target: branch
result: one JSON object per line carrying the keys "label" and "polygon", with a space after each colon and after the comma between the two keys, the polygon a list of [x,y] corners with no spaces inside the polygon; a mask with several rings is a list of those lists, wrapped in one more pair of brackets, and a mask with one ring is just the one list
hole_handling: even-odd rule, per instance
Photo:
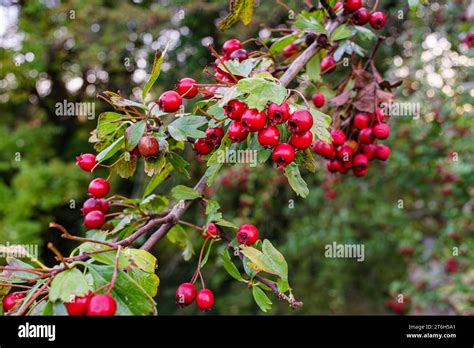
{"label": "branch", "polygon": [[364,70],[367,70],[369,67],[378,49],[382,43],[382,42],[387,38],[383,36],[379,36],[377,41],[370,54],[368,59],[364,65]]}

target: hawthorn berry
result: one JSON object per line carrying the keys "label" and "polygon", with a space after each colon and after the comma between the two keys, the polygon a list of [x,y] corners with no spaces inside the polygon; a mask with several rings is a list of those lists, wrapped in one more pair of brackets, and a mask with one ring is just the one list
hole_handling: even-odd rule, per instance
{"label": "hawthorn berry", "polygon": [[111,316],[115,315],[117,307],[116,300],[109,295],[105,294],[101,294],[91,297],[87,310],[87,316]]}
{"label": "hawthorn berry", "polygon": [[106,221],[105,216],[103,212],[98,210],[96,210],[88,213],[84,218],[84,225],[89,229],[93,229],[100,228],[105,222]]}
{"label": "hawthorn berry", "polygon": [[102,209],[102,205],[100,200],[93,197],[92,197],[88,199],[83,203],[83,205],[81,211],[84,216],[88,214],[90,212],[98,210],[101,211]]}
{"label": "hawthorn berry", "polygon": [[202,227],[203,231],[202,235],[207,239],[217,238],[219,237],[219,233],[218,228],[215,223],[210,223],[207,228],[206,230],[205,226]]}
{"label": "hawthorn berry", "polygon": [[334,58],[331,56],[329,56],[322,59],[320,65],[321,73],[331,72],[335,70],[336,68],[336,64]]}
{"label": "hawthorn berry", "polygon": [[346,163],[350,163],[352,162],[353,150],[352,148],[346,145],[345,145],[341,147],[340,147],[337,152],[337,155],[339,159]]}
{"label": "hawthorn berry", "polygon": [[272,125],[268,125],[267,127],[263,129],[258,132],[258,141],[260,145],[267,149],[272,148],[278,145],[280,140],[280,132],[277,127]]}
{"label": "hawthorn berry", "polygon": [[374,126],[373,131],[374,134],[377,139],[386,139],[389,137],[390,133],[390,129],[388,125],[383,123],[381,123]]}
{"label": "hawthorn berry", "polygon": [[359,137],[358,138],[361,143],[369,144],[373,142],[374,140],[374,135],[372,129],[368,127],[361,129],[359,133]]}
{"label": "hawthorn berry", "polygon": [[375,155],[377,158],[378,159],[384,161],[388,159],[390,155],[390,149],[388,146],[381,144],[377,144],[376,147]]}
{"label": "hawthorn berry", "polygon": [[159,98],[157,103],[160,109],[161,110],[169,113],[178,111],[179,109],[182,104],[182,99],[180,95],[175,91],[165,91]]}
{"label": "hawthorn berry", "polygon": [[105,199],[101,198],[100,200],[99,198],[101,209],[100,207],[100,211],[101,211],[105,214],[109,211],[110,207],[110,206],[109,202]]}
{"label": "hawthorn berry", "polygon": [[222,47],[222,53],[227,56],[228,56],[233,52],[242,48],[242,46],[241,42],[237,39],[233,38],[235,39],[232,39],[225,41]]}
{"label": "hawthorn berry", "polygon": [[210,128],[206,129],[206,136],[208,140],[214,147],[219,145],[224,135],[224,129],[221,127],[218,127],[214,128]]}
{"label": "hawthorn berry", "polygon": [[255,132],[260,130],[265,127],[265,126],[267,119],[266,113],[262,111],[260,112],[256,109],[247,109],[242,116],[241,121],[243,127],[251,132]]}
{"label": "hawthorn berry", "polygon": [[332,141],[335,146],[343,145],[344,144],[346,140],[346,136],[344,132],[341,130],[335,130],[331,132]]}
{"label": "hawthorn berry", "polygon": [[343,171],[344,168],[342,162],[338,160],[329,160],[327,164],[327,169],[331,172],[339,172]]}
{"label": "hawthorn berry", "polygon": [[72,302],[68,302],[64,304],[69,315],[70,316],[82,316],[86,315],[89,304],[92,297],[91,295],[85,295],[87,296],[75,297]]}
{"label": "hawthorn berry", "polygon": [[320,108],[324,106],[325,104],[325,98],[323,94],[319,93],[315,93],[312,97],[313,104],[314,104],[316,108]]}
{"label": "hawthorn berry", "polygon": [[249,132],[240,122],[234,121],[229,125],[228,132],[228,136],[232,141],[233,142],[241,142],[246,139],[249,133]]}
{"label": "hawthorn berry", "polygon": [[324,143],[323,141],[319,140],[318,140],[313,147],[313,150],[317,153],[323,157],[327,159],[333,159],[336,157],[337,151],[336,153],[336,148],[331,144]]}
{"label": "hawthorn berry", "polygon": [[89,172],[91,172],[97,162],[96,161],[96,156],[92,154],[88,153],[87,153],[76,157],[76,164],[83,170]]}
{"label": "hawthorn berry", "polygon": [[289,164],[294,160],[295,156],[295,152],[293,146],[290,145],[286,143],[280,143],[274,150],[272,154],[272,159],[277,165],[277,167],[283,167],[288,165]]}
{"label": "hawthorn berry", "polygon": [[459,269],[459,264],[458,260],[454,257],[449,257],[451,258],[448,258],[445,264],[445,272],[448,273],[456,273]]}
{"label": "hawthorn berry", "polygon": [[280,124],[285,122],[289,119],[290,115],[290,109],[288,104],[287,103],[283,103],[279,105],[272,102],[268,108],[268,116],[271,121],[275,124]]}
{"label": "hawthorn berry", "polygon": [[154,136],[148,135],[149,136],[144,136],[139,140],[138,147],[139,153],[145,158],[154,158],[158,155],[159,149],[159,145],[158,141]]}
{"label": "hawthorn berry", "polygon": [[362,5],[362,0],[345,0],[343,5],[345,10],[349,12],[354,12],[360,9]]}
{"label": "hawthorn berry", "polygon": [[243,102],[236,99],[230,101],[224,106],[225,114],[226,116],[235,121],[240,121],[242,117],[242,116],[247,109],[247,105]]}
{"label": "hawthorn berry", "polygon": [[376,148],[377,150],[377,145],[373,144],[364,144],[362,152],[364,153],[369,160],[373,160],[375,158]]}
{"label": "hawthorn berry", "polygon": [[375,29],[380,29],[384,27],[386,23],[386,17],[384,13],[379,11],[375,11],[377,12],[373,12],[370,16],[370,25]]}
{"label": "hawthorn berry", "polygon": [[25,294],[20,292],[15,292],[8,294],[3,300],[3,308],[4,312],[8,312],[15,307],[16,304],[20,301],[25,298]]}
{"label": "hawthorn berry", "polygon": [[178,81],[176,88],[177,93],[182,97],[187,99],[191,99],[195,97],[198,93],[199,91],[197,85],[196,87],[197,81],[191,78],[183,78]]}
{"label": "hawthorn berry", "polygon": [[196,297],[196,289],[193,283],[183,283],[181,284],[180,284],[176,291],[176,304],[181,307],[184,307],[189,305],[193,302]]}
{"label": "hawthorn berry", "polygon": [[356,156],[355,154],[353,161],[353,165],[354,169],[361,170],[359,171],[366,169],[368,166],[368,157],[364,154],[357,154]]}
{"label": "hawthorn berry", "polygon": [[248,52],[244,49],[240,49],[233,51],[229,56],[229,58],[233,60],[236,59],[240,61],[246,60],[248,57]]}
{"label": "hawthorn berry", "polygon": [[313,134],[311,131],[307,131],[303,133],[293,133],[290,138],[290,144],[295,148],[300,150],[304,150],[310,147],[312,143],[313,139]]}
{"label": "hawthorn berry", "polygon": [[288,58],[294,55],[298,50],[298,45],[294,43],[292,43],[288,45],[283,49],[282,53],[284,57]]}
{"label": "hawthorn berry", "polygon": [[353,170],[354,175],[357,177],[362,177],[366,175],[368,170],[367,168],[363,169],[361,169],[354,167]]}
{"label": "hawthorn berry", "polygon": [[352,19],[353,23],[360,26],[364,25],[369,21],[370,17],[370,12],[368,9],[361,7],[352,15]]}
{"label": "hawthorn berry", "polygon": [[89,184],[88,188],[88,192],[92,195],[97,198],[101,198],[107,195],[110,189],[110,185],[108,181],[102,178],[97,178],[93,180]]}
{"label": "hawthorn berry", "polygon": [[194,143],[194,148],[196,152],[200,155],[206,155],[210,153],[214,148],[213,144],[206,138],[198,138]]}
{"label": "hawthorn berry", "polygon": [[237,232],[237,239],[240,244],[243,244],[249,246],[255,244],[258,239],[259,234],[258,229],[254,225],[248,224],[243,224],[245,225],[240,226]]}
{"label": "hawthorn berry", "polygon": [[310,112],[306,110],[298,110],[291,114],[288,121],[288,127],[292,132],[297,133],[302,133],[307,131],[311,129],[313,125],[313,118]]}
{"label": "hawthorn berry", "polygon": [[359,113],[355,115],[354,120],[354,126],[359,129],[362,129],[369,126],[370,122],[370,118],[367,114],[363,113]]}
{"label": "hawthorn berry", "polygon": [[377,108],[375,114],[370,114],[372,119],[376,121],[374,122],[385,122],[385,114],[383,109],[381,108]]}
{"label": "hawthorn berry", "polygon": [[214,296],[211,290],[207,289],[202,289],[197,292],[196,299],[196,304],[198,308],[202,311],[208,311],[212,309],[214,302]]}

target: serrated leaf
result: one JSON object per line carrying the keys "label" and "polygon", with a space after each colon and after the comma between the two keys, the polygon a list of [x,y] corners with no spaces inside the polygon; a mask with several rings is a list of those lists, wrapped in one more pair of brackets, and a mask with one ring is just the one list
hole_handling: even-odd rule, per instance
{"label": "serrated leaf", "polygon": [[275,41],[270,47],[269,52],[273,54],[276,54],[281,52],[284,48],[290,44],[297,38],[297,34],[291,34],[282,37]]}
{"label": "serrated leaf", "polygon": [[309,148],[301,152],[301,166],[302,166],[309,171],[313,173],[316,172],[317,167],[316,165],[316,161],[310,149]]}
{"label": "serrated leaf", "polygon": [[308,12],[304,11],[299,14],[294,23],[295,26],[300,29],[314,32],[319,33],[323,33],[327,35],[327,31],[319,19],[314,16],[313,16]]}
{"label": "serrated leaf", "polygon": [[179,118],[178,118],[168,125],[168,131],[173,139],[180,141],[187,141],[187,137],[199,138],[203,138],[206,136],[204,132],[198,129],[200,127],[207,123],[207,119],[202,116],[184,116]]}
{"label": "serrated leaf", "polygon": [[262,252],[267,256],[270,261],[272,265],[272,269],[276,270],[280,278],[286,281],[288,278],[288,266],[286,261],[284,257],[272,244],[269,240],[265,239],[262,244]]}
{"label": "serrated leaf", "polygon": [[148,273],[154,273],[157,265],[157,259],[152,254],[145,250],[130,248],[126,248],[123,252],[124,257],[128,260],[129,265],[136,268]]}
{"label": "serrated leaf", "polygon": [[226,248],[222,254],[221,253],[221,258],[223,265],[224,268],[230,276],[237,280],[242,280],[242,277],[240,273],[235,265],[232,261],[229,254],[227,249]]}
{"label": "serrated leaf", "polygon": [[119,161],[114,165],[113,169],[120,177],[125,179],[133,176],[137,167],[137,162],[138,162],[137,158],[131,158],[127,161],[128,160],[123,160]]}
{"label": "serrated leaf", "polygon": [[100,114],[98,118],[97,129],[97,135],[99,138],[103,138],[110,134],[111,134],[119,128],[123,126],[123,124],[119,122],[113,122],[123,117],[124,115],[118,113],[112,112],[105,112]]}
{"label": "serrated leaf", "polygon": [[146,124],[145,120],[142,120],[135,123],[131,126],[131,129],[126,137],[125,142],[126,150],[128,151],[132,151],[138,144],[143,135],[145,130]]}
{"label": "serrated leaf", "polygon": [[220,210],[220,206],[218,202],[211,200],[205,199],[206,204],[206,208],[205,212],[206,216],[206,228],[209,223],[214,221],[218,221],[222,219],[222,213],[218,211]]}
{"label": "serrated leaf", "polygon": [[263,312],[267,312],[272,307],[272,303],[263,290],[256,286],[255,285],[252,289],[252,293],[255,301],[256,303]]}
{"label": "serrated leaf", "polygon": [[182,254],[185,261],[187,261],[191,258],[194,253],[193,245],[189,235],[184,229],[181,225],[178,224],[173,226],[167,234],[167,238],[171,243],[179,245],[183,250]]}
{"label": "serrated leaf", "polygon": [[280,84],[277,80],[270,80],[266,78],[257,77],[248,78],[239,80],[237,87],[241,92],[248,94],[244,100],[247,104],[249,108],[255,108],[261,112],[269,101],[280,105],[287,96],[287,91],[285,87]]}
{"label": "serrated leaf", "polygon": [[63,302],[67,302],[71,301],[74,297],[78,296],[82,296],[86,294],[90,289],[86,279],[83,273],[74,267],[73,269],[66,270],[59,273],[55,276],[51,284],[49,292],[49,297],[50,301],[55,302],[59,300]]}
{"label": "serrated leaf", "polygon": [[367,41],[374,39],[375,39],[376,35],[374,32],[369,29],[362,26],[354,26],[354,30],[356,30],[357,34],[362,40]]}
{"label": "serrated leaf", "polygon": [[162,62],[163,62],[163,58],[166,52],[166,48],[164,53],[163,51],[163,53],[159,50],[157,50],[155,54],[154,60],[151,71],[150,76],[143,89],[142,94],[142,98],[144,101],[149,91],[160,75]]}
{"label": "serrated leaf", "polygon": [[246,25],[250,23],[253,13],[253,6],[254,0],[234,0],[230,2],[230,12],[224,19],[220,21],[218,25],[220,30],[223,31],[227,30],[240,20]]}
{"label": "serrated leaf", "polygon": [[96,162],[100,163],[110,158],[116,154],[124,143],[124,136],[121,136],[110,145],[99,153],[96,157]]}
{"label": "serrated leaf", "polygon": [[184,177],[189,179],[191,177],[186,169],[189,165],[189,162],[188,162],[183,158],[181,156],[174,152],[170,152],[168,155],[168,160],[169,162],[178,173]]}
{"label": "serrated leaf", "polygon": [[264,254],[260,251],[253,247],[242,245],[240,247],[241,251],[249,260],[248,264],[254,271],[259,272],[264,271],[264,272],[276,275],[279,274],[271,268],[271,264],[268,263],[266,258]]}
{"label": "serrated leaf", "polygon": [[288,179],[289,184],[296,194],[304,198],[306,198],[309,193],[309,190],[307,185],[303,178],[301,176],[298,166],[294,162],[289,165],[285,167],[285,175]]}
{"label": "serrated leaf", "polygon": [[193,200],[201,197],[200,193],[195,190],[195,189],[182,185],[178,185],[171,190],[172,196],[177,200]]}
{"label": "serrated leaf", "polygon": [[337,41],[349,38],[352,34],[352,32],[345,24],[341,24],[332,32],[331,36],[331,40],[336,41]]}
{"label": "serrated leaf", "polygon": [[306,66],[306,72],[309,77],[313,82],[317,82],[321,81],[320,66],[320,59],[319,55],[315,55],[308,63]]}
{"label": "serrated leaf", "polygon": [[[250,74],[255,65],[255,60],[249,59],[247,59],[241,62],[239,60],[235,59],[236,60],[228,60],[224,62],[225,66],[224,68],[220,63],[219,68],[224,71],[229,71],[234,75],[244,77],[248,77]],[[225,105],[221,103],[220,103],[220,105]],[[235,98],[237,97],[232,97]]]}
{"label": "serrated leaf", "polygon": [[146,187],[143,195],[146,196],[150,195],[169,175],[173,170],[173,166],[171,164],[167,163],[160,173],[152,177],[151,181],[150,181]]}

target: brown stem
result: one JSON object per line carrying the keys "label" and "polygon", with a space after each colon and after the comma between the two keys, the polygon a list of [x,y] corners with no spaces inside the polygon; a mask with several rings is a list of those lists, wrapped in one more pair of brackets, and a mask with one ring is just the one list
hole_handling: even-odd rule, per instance
{"label": "brown stem", "polygon": [[238,80],[235,75],[232,74],[225,64],[221,57],[215,50],[212,45],[209,44],[208,47],[211,51],[214,56],[218,59],[223,66],[226,71],[232,78],[235,82],[238,82]]}
{"label": "brown stem", "polygon": [[367,60],[364,65],[364,70],[367,70],[369,67],[374,58],[375,55],[382,42],[387,38],[383,36],[379,36],[377,41],[370,54],[368,59]]}
{"label": "brown stem", "polygon": [[57,259],[65,265],[63,266],[67,269],[69,269],[69,267],[64,259],[63,255],[62,255],[56,247],[50,242],[49,242],[47,246],[48,248],[49,249],[55,254]]}

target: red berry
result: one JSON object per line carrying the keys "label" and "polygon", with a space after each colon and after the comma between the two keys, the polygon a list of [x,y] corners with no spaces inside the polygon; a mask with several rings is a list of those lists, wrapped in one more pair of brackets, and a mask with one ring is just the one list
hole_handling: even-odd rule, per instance
{"label": "red berry", "polygon": [[184,307],[189,305],[193,302],[196,297],[196,291],[195,287],[193,283],[183,283],[177,288],[176,293],[176,304],[181,307]]}
{"label": "red berry", "polygon": [[244,49],[239,49],[234,51],[229,55],[229,58],[233,60],[235,59],[237,59],[240,61],[246,60],[248,58],[248,54],[246,50]]}
{"label": "red berry", "polygon": [[225,41],[222,47],[222,52],[223,54],[228,56],[233,52],[237,50],[242,48],[241,42],[237,39],[231,39],[226,41]]}
{"label": "red berry", "polygon": [[206,239],[217,238],[219,237],[219,233],[218,228],[214,223],[210,223],[206,231],[205,226],[203,228],[203,232],[202,234]]}
{"label": "red berry", "polygon": [[363,152],[369,160],[373,160],[374,159],[377,147],[377,145],[373,144],[365,144],[363,147]]}
{"label": "red berry", "polygon": [[354,157],[353,164],[354,169],[361,170],[363,170],[367,168],[368,166],[368,157],[364,154],[358,154]]}
{"label": "red berry", "polygon": [[208,128],[206,131],[206,135],[208,140],[214,147],[219,145],[224,135],[224,129],[221,127],[218,127],[214,128]]}
{"label": "red berry", "polygon": [[177,93],[182,97],[187,99],[191,99],[195,97],[198,93],[199,92],[198,87],[194,85],[197,84],[197,81],[191,78],[183,78],[178,81],[176,89]]}
{"label": "red berry", "polygon": [[285,166],[289,164],[294,160],[295,156],[294,148],[290,145],[286,143],[282,143],[275,148],[272,154],[272,160],[276,163],[278,167]]}
{"label": "red berry", "polygon": [[12,309],[14,308],[17,303],[18,302],[25,298],[25,294],[23,293],[18,292],[14,292],[9,294],[3,299],[3,308],[4,312],[8,312]]}
{"label": "red berry", "polygon": [[376,121],[374,122],[385,122],[385,114],[383,109],[381,108],[377,108],[375,114],[371,114],[372,119]]}
{"label": "red berry", "polygon": [[338,2],[340,1],[336,2],[333,8],[334,12],[337,12],[340,8],[344,7],[343,6],[342,2]]}
{"label": "red berry", "polygon": [[370,12],[368,9],[361,7],[352,15],[352,20],[354,24],[359,25],[364,25],[369,21],[370,17]]}
{"label": "red berry", "polygon": [[180,107],[182,104],[182,99],[180,95],[175,91],[166,91],[159,97],[158,101],[158,105],[160,109],[161,110],[169,113],[178,111]]}
{"label": "red berry", "polygon": [[349,163],[353,162],[352,161],[353,149],[349,146],[345,145],[345,146],[340,147],[337,152],[337,154],[338,158],[344,162]]}
{"label": "red berry", "polygon": [[96,156],[92,154],[88,153],[87,153],[76,157],[76,163],[82,170],[86,171],[91,172],[97,162],[96,161]]}
{"label": "red berry", "polygon": [[378,159],[384,161],[388,159],[390,155],[390,148],[387,146],[382,144],[378,144],[375,146],[377,146],[376,150],[375,155],[377,158]]}
{"label": "red berry", "polygon": [[105,222],[106,221],[104,213],[102,211],[96,210],[97,211],[92,211],[85,215],[84,220],[84,225],[89,229],[93,229],[100,228]]}
{"label": "red berry", "polygon": [[311,114],[311,113],[306,110],[298,110],[291,114],[288,121],[288,127],[292,132],[297,133],[302,133],[307,131],[311,129],[313,125],[313,118]]}
{"label": "red berry", "polygon": [[110,189],[110,185],[108,181],[102,178],[97,178],[93,180],[89,183],[88,190],[89,193],[97,198],[101,198],[107,195]]}
{"label": "red berry", "polygon": [[374,141],[374,135],[372,129],[368,127],[361,129],[359,133],[359,141],[362,143],[370,144],[371,143]]}
{"label": "red berry", "polygon": [[75,297],[73,301],[66,303],[65,302],[65,306],[70,317],[71,316],[82,316],[86,315],[88,307],[88,306],[92,297],[93,296],[87,295],[86,296],[80,297]]}
{"label": "red berry", "polygon": [[370,122],[370,118],[367,114],[363,113],[359,113],[355,115],[354,120],[354,126],[359,129],[362,129],[368,126]]}
{"label": "red berry", "polygon": [[304,150],[310,147],[312,143],[313,139],[313,134],[311,131],[307,131],[303,133],[293,133],[290,138],[290,144],[295,148],[300,150]]}
{"label": "red berry", "polygon": [[84,202],[81,210],[83,215],[85,216],[86,215],[90,212],[95,211],[102,211],[102,207],[101,200],[93,197],[91,197]]}
{"label": "red berry", "polygon": [[116,300],[109,295],[105,294],[101,294],[91,297],[87,310],[87,316],[111,316],[115,315],[117,307]]}
{"label": "red berry", "polygon": [[384,13],[379,11],[375,11],[377,12],[373,12],[370,16],[370,25],[375,29],[380,29],[385,26],[386,22],[386,17]]}
{"label": "red berry", "polygon": [[280,140],[280,133],[277,127],[270,125],[265,128],[259,131],[258,136],[258,141],[260,145],[267,149],[270,148],[274,147],[278,145]]}
{"label": "red berry", "polygon": [[382,123],[375,125],[375,127],[373,128],[373,132],[376,138],[379,139],[386,139],[389,137],[390,133],[390,129],[388,125],[383,123]]}
{"label": "red berry", "polygon": [[328,57],[323,58],[320,65],[321,73],[331,72],[335,70],[336,68],[335,60],[334,59],[332,56],[328,56]]}
{"label": "red berry", "polygon": [[288,58],[295,54],[298,50],[298,45],[294,43],[292,43],[288,45],[283,49],[282,53],[284,57]]}
{"label": "red berry", "polygon": [[101,198],[102,199],[99,199],[101,207],[100,209],[105,215],[109,210],[110,206],[109,202],[105,199]]}
{"label": "red berry", "polygon": [[264,111],[260,112],[256,109],[247,109],[242,116],[241,121],[242,124],[244,128],[245,128],[251,132],[255,132],[260,130],[265,127],[267,117]]}
{"label": "red berry", "polygon": [[145,158],[154,158],[158,155],[159,149],[159,144],[157,139],[153,136],[149,135],[150,136],[144,136],[139,140],[138,147],[139,153]]}
{"label": "red berry", "polygon": [[249,133],[249,132],[240,122],[234,121],[229,125],[228,132],[228,136],[232,141],[233,142],[241,142],[246,139]]}
{"label": "red berry", "polygon": [[362,4],[362,0],[345,0],[343,5],[345,10],[349,12],[353,12],[358,10],[361,8]]}
{"label": "red berry", "polygon": [[287,103],[283,103],[280,105],[273,103],[271,103],[268,109],[268,116],[271,121],[275,124],[280,124],[286,122],[290,116],[290,109],[288,104]]}
{"label": "red berry", "polygon": [[342,162],[338,160],[330,160],[327,164],[327,169],[331,172],[339,172],[343,171],[344,168]]}
{"label": "red berry", "polygon": [[363,169],[361,169],[354,167],[353,170],[354,175],[358,177],[362,177],[366,175],[368,170],[367,168]]}
{"label": "red berry", "polygon": [[214,302],[214,296],[211,290],[207,289],[202,289],[197,293],[196,298],[196,304],[198,308],[202,311],[208,311],[212,309]]}
{"label": "red berry", "polygon": [[451,257],[447,259],[445,266],[445,272],[448,273],[456,273],[459,269],[459,263],[455,257]]}
{"label": "red berry", "polygon": [[327,144],[321,141],[321,140],[317,140],[313,148],[314,151],[318,154],[327,159],[334,159],[336,156],[336,151],[335,147],[331,144]]}
{"label": "red berry", "polygon": [[315,93],[312,97],[313,105],[314,103],[315,107],[320,108],[324,106],[325,104],[325,98],[323,94],[319,93]]}
{"label": "red berry", "polygon": [[194,148],[196,152],[200,155],[206,155],[210,153],[214,148],[214,147],[211,143],[207,138],[198,138],[194,143]]}
{"label": "red berry", "polygon": [[235,99],[230,101],[229,101],[225,107],[224,105],[225,115],[231,119],[236,121],[240,121],[244,112],[247,110],[247,105],[243,102]]}
{"label": "red berry", "polygon": [[346,136],[344,132],[341,130],[335,130],[331,132],[332,140],[332,141],[335,146],[343,145],[344,144],[346,140]]}
{"label": "red berry", "polygon": [[237,239],[240,244],[243,244],[249,246],[255,244],[258,239],[258,229],[253,225],[249,224],[245,224],[241,226],[240,226],[237,232]]}

